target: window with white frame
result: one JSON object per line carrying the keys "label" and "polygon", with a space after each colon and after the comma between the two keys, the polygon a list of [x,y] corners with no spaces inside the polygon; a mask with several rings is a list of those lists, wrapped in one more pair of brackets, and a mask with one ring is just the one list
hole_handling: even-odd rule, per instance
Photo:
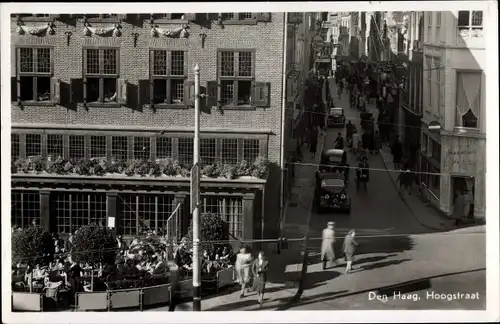
{"label": "window with white frame", "polygon": [[90,158],[106,158],[107,149],[106,142],[106,137],[104,136],[91,136],[90,139]]}
{"label": "window with white frame", "polygon": [[227,164],[236,164],[238,161],[238,139],[228,138],[224,138],[221,143],[222,163]]}
{"label": "window with white frame", "polygon": [[150,76],[151,80],[151,93],[152,103],[156,105],[160,104],[175,105],[180,105],[184,104],[185,82],[187,75],[186,69],[187,65],[186,56],[186,51],[152,50],[150,51],[150,58],[152,67]]}
{"label": "window with white frame", "polygon": [[242,142],[242,157],[247,163],[252,164],[260,154],[260,144],[258,139],[243,139]]}
{"label": "window with white frame", "polygon": [[40,223],[40,193],[33,191],[19,191],[13,190],[11,193],[11,227],[19,227],[23,228],[32,225],[33,220],[37,220],[38,224]]}
{"label": "window with white frame", "polygon": [[433,100],[432,105],[436,112],[440,115],[441,109],[441,67],[441,63],[440,59],[434,57],[433,61],[433,65],[432,69],[433,69],[432,74],[434,75],[433,79],[433,83],[432,92],[433,90],[432,98]]}
{"label": "window with white frame", "polygon": [[150,137],[134,137],[134,151],[133,153],[134,159],[139,160],[148,160],[150,157]]}
{"label": "window with white frame", "polygon": [[214,138],[204,138],[200,139],[200,162],[203,164],[212,164],[216,162],[216,139]]}
{"label": "window with white frame", "polygon": [[156,138],[156,156],[158,159],[162,159],[171,158],[172,156],[172,139],[168,137],[164,136],[163,136]]}
{"label": "window with white frame", "polygon": [[255,21],[256,17],[255,13],[249,12],[242,12],[238,13],[236,12],[233,12],[229,13],[221,13],[221,16],[223,20],[230,21]]}
{"label": "window with white frame", "polygon": [[112,159],[115,161],[126,161],[128,158],[128,137],[124,136],[113,136],[112,139],[112,149],[111,153],[112,155]]}
{"label": "window with white frame", "polygon": [[105,48],[101,49],[89,48],[84,50],[84,100],[89,103],[97,103],[104,104],[117,103],[117,99],[119,67],[119,50],[115,48]]}
{"label": "window with white frame", "polygon": [[20,138],[19,134],[16,134],[12,133],[11,136],[11,159],[14,160],[20,157]]}
{"label": "window with white frame", "polygon": [[240,197],[231,197],[209,196],[203,196],[201,199],[201,209],[203,213],[212,213],[219,216],[228,225],[229,233],[237,238],[242,238],[243,230],[243,199]]}
{"label": "window with white frame", "polygon": [[471,36],[481,32],[483,28],[483,11],[458,11],[458,19],[457,24],[460,34],[460,36],[465,37]]}
{"label": "window with white frame", "polygon": [[255,57],[253,51],[219,51],[219,63],[220,95],[220,101],[223,106],[228,106],[251,105],[252,101],[251,99],[254,80]]}
{"label": "window with white frame", "polygon": [[428,56],[426,56],[426,66],[425,66],[427,77],[427,86],[428,98],[426,108],[427,111],[432,111],[432,73],[433,75],[432,68],[432,57]]}
{"label": "window with white frame", "polygon": [[79,160],[84,158],[85,156],[85,137],[82,135],[69,135],[69,158],[73,160]]}
{"label": "window with white frame", "polygon": [[194,139],[191,137],[186,137],[182,138],[179,138],[178,143],[178,158],[179,164],[187,166],[191,166],[193,163],[194,142],[193,144]]}
{"label": "window with white frame", "polygon": [[432,30],[433,16],[433,12],[427,12],[427,43],[432,43],[433,39],[432,38]]}
{"label": "window with white frame", "polygon": [[28,47],[20,47],[16,49],[17,59],[16,87],[17,99],[16,101],[20,101],[24,103],[34,102],[49,103],[53,100],[52,91],[53,93],[53,49],[41,47],[34,48]]}
{"label": "window with white frame", "polygon": [[441,39],[441,32],[442,16],[442,12],[438,12],[440,11],[436,12],[436,33],[435,37],[437,42],[439,42]]}
{"label": "window with white frame", "polygon": [[63,156],[63,135],[57,134],[48,134],[47,137],[47,155],[53,158],[59,158],[57,157]]}
{"label": "window with white frame", "polygon": [[479,123],[481,100],[481,91],[482,84],[481,80],[482,76],[482,72],[457,71],[456,99],[456,121],[455,123],[457,127],[474,128],[479,128]]}
{"label": "window with white frame", "polygon": [[51,199],[52,209],[55,215],[57,232],[60,233],[73,233],[81,227],[93,223],[97,225],[106,226],[106,193],[81,193],[59,192],[55,192],[51,194]]}

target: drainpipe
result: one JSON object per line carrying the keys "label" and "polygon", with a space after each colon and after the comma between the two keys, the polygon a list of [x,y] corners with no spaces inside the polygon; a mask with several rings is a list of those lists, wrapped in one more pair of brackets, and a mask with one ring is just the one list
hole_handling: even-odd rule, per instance
{"label": "drainpipe", "polygon": [[286,11],[284,14],[284,25],[283,29],[284,33],[283,38],[283,58],[282,87],[282,102],[281,125],[281,152],[280,156],[281,178],[280,203],[280,220],[279,224],[280,228],[280,236],[282,235],[283,231],[284,208],[285,172],[285,142],[286,138],[284,133],[286,124],[286,92],[286,86],[287,78],[286,80],[287,66],[287,38],[288,14]]}

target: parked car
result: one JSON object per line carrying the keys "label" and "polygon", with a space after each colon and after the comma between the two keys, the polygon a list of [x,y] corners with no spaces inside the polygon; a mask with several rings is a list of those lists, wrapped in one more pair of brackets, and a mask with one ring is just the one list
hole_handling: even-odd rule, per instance
{"label": "parked car", "polygon": [[327,210],[341,210],[350,214],[351,208],[351,198],[349,197],[344,178],[342,173],[321,172],[317,172],[314,199],[318,213],[321,213]]}
{"label": "parked car", "polygon": [[344,109],[342,108],[330,108],[328,117],[327,122],[327,126],[330,127],[336,127],[340,126],[344,128],[346,119],[344,113]]}

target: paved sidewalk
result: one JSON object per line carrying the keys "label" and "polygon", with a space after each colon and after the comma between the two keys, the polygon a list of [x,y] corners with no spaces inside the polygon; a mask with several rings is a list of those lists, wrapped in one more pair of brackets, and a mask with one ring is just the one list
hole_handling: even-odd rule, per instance
{"label": "paved sidewalk", "polygon": [[[414,185],[410,194],[401,195],[401,198],[405,203],[420,224],[430,229],[438,231],[443,231],[455,229],[454,222],[452,219],[437,211],[427,203],[422,200],[419,196],[418,189],[417,191]],[[384,145],[380,150],[380,154],[386,168],[387,169],[394,184],[399,191],[399,185],[397,179],[400,173],[395,171],[396,169],[392,160],[392,155],[388,146]]]}

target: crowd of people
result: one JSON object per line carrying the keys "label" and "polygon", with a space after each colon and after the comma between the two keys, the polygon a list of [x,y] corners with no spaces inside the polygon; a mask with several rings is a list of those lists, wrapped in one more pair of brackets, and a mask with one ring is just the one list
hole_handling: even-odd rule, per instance
{"label": "crowd of people", "polygon": [[[54,253],[33,265],[31,262],[21,262],[12,266],[12,291],[18,291],[43,293],[49,290],[58,292],[70,305],[74,300],[75,294],[79,292],[101,291],[132,288],[138,288],[170,283],[174,280],[173,275],[179,280],[184,280],[192,276],[192,247],[188,244],[188,240],[184,237],[179,244],[169,244],[165,237],[150,236],[143,238],[136,237],[128,244],[120,235],[116,239],[116,253],[114,261],[103,261],[93,265],[76,262],[71,254],[74,235],[70,234],[64,241],[57,235],[53,235]],[[214,278],[219,270],[234,267],[236,257],[230,245],[227,244],[219,247],[208,247],[202,251],[201,262],[202,279],[207,281],[207,285],[214,284]]]}

